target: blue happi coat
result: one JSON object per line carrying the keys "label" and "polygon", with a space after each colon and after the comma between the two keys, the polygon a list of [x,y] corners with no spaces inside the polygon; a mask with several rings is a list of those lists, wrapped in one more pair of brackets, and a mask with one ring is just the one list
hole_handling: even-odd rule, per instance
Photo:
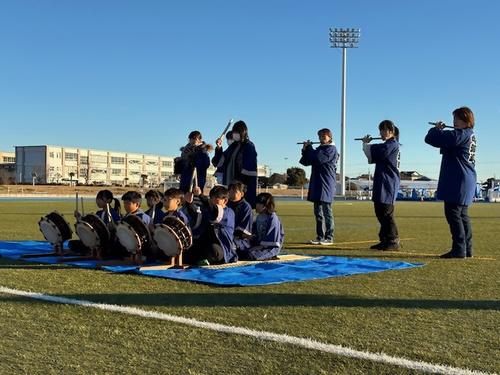
{"label": "blue happi coat", "polygon": [[302,151],[302,156],[299,162],[305,166],[311,166],[311,176],[309,184],[308,195],[307,200],[313,202],[318,202],[333,203],[336,184],[336,169],[338,158],[338,152],[333,142],[321,145],[315,149],[310,147]]}
{"label": "blue happi coat", "polygon": [[376,165],[374,174],[373,185],[372,201],[387,204],[394,205],[396,200],[400,182],[399,164],[400,160],[400,146],[398,141],[393,137],[379,144],[368,145],[370,157],[368,157],[369,163],[373,163]]}
{"label": "blue happi coat", "polygon": [[436,128],[431,128],[425,138],[425,142],[434,147],[440,148],[442,158],[436,198],[446,202],[458,205],[471,205],[473,201],[476,189],[477,179],[475,168],[476,139],[472,128],[447,130],[440,130]]}

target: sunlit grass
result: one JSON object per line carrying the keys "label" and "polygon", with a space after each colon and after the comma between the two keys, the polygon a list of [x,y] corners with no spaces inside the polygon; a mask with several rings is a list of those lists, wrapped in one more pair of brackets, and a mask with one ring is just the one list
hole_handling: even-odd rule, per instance
{"label": "sunlit grass", "polygon": [[[404,247],[402,252],[381,252],[369,250],[369,246],[377,241],[378,226],[371,203],[339,200],[334,203],[335,229],[335,246],[325,247],[307,245],[307,241],[315,236],[312,204],[305,202],[277,202],[277,209],[285,228],[285,251],[290,252],[425,263],[424,267],[394,271],[256,287],[222,287],[134,275],[124,275],[59,265],[48,265],[0,258],[0,286],[79,299],[138,307],[196,319],[303,337],[363,350],[453,366],[493,372],[500,368],[500,320],[498,248],[498,229],[500,225],[500,205],[479,203],[470,208],[474,234],[475,259],[441,260],[438,255],[449,250],[451,236],[443,215],[442,202],[397,202],[396,217]],[[0,293],[1,374],[109,373],[232,374],[414,374],[410,370],[322,353],[291,346],[202,330],[180,325],[80,307],[39,302]],[[0,202],[0,240],[44,240],[37,223],[40,217],[54,210],[62,212],[72,224],[73,202],[10,202]]]}

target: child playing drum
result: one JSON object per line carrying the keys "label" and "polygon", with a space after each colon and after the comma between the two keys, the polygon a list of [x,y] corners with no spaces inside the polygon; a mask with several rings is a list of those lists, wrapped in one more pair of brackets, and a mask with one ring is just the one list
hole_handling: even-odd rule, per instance
{"label": "child playing drum", "polygon": [[188,204],[192,204],[193,196],[198,196],[202,204],[201,227],[205,228],[200,234],[199,238],[195,240],[193,244],[184,254],[184,262],[187,264],[204,265],[215,264],[222,264],[236,262],[238,258],[233,247],[234,219],[234,213],[230,208],[226,206],[228,199],[228,189],[224,186],[218,185],[211,189],[209,198],[203,195],[199,186],[193,187],[193,193],[186,194]]}
{"label": "child playing drum", "polygon": [[[115,229],[115,225],[120,219],[119,213],[120,209],[120,204],[119,200],[113,197],[113,193],[108,190],[100,190],[96,196],[96,204],[99,209],[95,214],[108,228],[109,232],[109,241],[106,247],[109,248],[114,241]],[[90,248],[88,247],[80,240],[70,240],[68,243],[68,248],[73,252],[77,254],[84,255],[90,254]],[[76,210],[74,212],[74,216],[78,221],[82,220],[82,214]],[[113,207],[109,206],[113,202]],[[101,250],[106,251],[106,248]]]}

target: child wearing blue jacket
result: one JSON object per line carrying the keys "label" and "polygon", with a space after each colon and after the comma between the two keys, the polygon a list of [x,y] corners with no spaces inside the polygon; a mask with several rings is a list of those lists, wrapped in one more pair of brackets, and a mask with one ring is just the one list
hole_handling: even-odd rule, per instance
{"label": "child wearing blue jacket", "polygon": [[472,204],[476,189],[477,181],[475,166],[476,139],[473,130],[475,121],[473,113],[468,107],[461,107],[453,111],[453,130],[443,130],[447,126],[441,121],[435,122],[435,127],[430,129],[424,141],[431,146],[439,148],[442,155],[441,165],[436,198],[444,201],[445,216],[449,225],[452,238],[452,247],[450,251],[442,255],[441,258],[464,258],[473,256],[472,239],[472,229],[468,213],[468,206]]}
{"label": "child wearing blue jacket", "polygon": [[375,169],[373,183],[372,199],[376,216],[380,224],[379,238],[380,242],[369,248],[385,251],[395,251],[399,250],[400,244],[398,230],[393,216],[394,212],[394,207],[400,183],[400,175],[399,170],[400,156],[399,131],[392,121],[388,120],[384,120],[379,125],[379,131],[384,143],[370,145],[369,143],[372,139],[371,135],[366,135],[363,139],[363,150],[370,164],[375,164]]}
{"label": "child wearing blue jacket", "polygon": [[234,213],[230,208],[226,206],[228,199],[228,189],[224,186],[219,185],[212,188],[208,197],[204,196],[198,186],[193,187],[193,193],[186,194],[186,198],[187,204],[192,204],[193,196],[198,196],[202,204],[201,219],[201,225],[204,229],[193,243],[191,247],[184,252],[183,259],[186,264],[203,265],[232,263],[239,260],[233,247],[234,219]]}
{"label": "child wearing blue jacket", "polygon": [[252,235],[243,234],[243,237],[249,240],[249,248],[238,250],[239,259],[244,260],[252,260],[259,261],[273,259],[278,255],[283,245],[284,237],[284,230],[280,219],[275,212],[275,202],[273,196],[268,193],[260,193],[256,198],[256,211],[258,215],[252,227]]}
{"label": "child wearing blue jacket", "polygon": [[332,134],[329,129],[325,128],[318,131],[318,135],[320,142],[320,146],[313,150],[311,141],[304,142],[302,150],[302,156],[299,162],[305,166],[311,166],[311,176],[309,186],[307,200],[314,203],[314,212],[316,220],[316,231],[317,237],[308,243],[318,245],[332,245],[334,234],[334,221],[332,209],[336,185],[336,169],[338,158],[338,153],[332,138]]}

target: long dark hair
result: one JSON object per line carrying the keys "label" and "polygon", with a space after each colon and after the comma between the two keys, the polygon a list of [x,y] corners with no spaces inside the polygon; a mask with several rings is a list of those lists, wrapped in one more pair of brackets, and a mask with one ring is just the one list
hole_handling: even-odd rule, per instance
{"label": "long dark hair", "polygon": [[389,120],[383,120],[379,125],[379,130],[383,130],[385,129],[394,133],[394,137],[399,143],[399,128],[395,126],[393,122]]}
{"label": "long dark hair", "polygon": [[245,142],[249,141],[248,130],[247,126],[245,122],[240,120],[233,124],[232,132],[236,132],[240,134],[241,140],[240,138],[240,142]]}

